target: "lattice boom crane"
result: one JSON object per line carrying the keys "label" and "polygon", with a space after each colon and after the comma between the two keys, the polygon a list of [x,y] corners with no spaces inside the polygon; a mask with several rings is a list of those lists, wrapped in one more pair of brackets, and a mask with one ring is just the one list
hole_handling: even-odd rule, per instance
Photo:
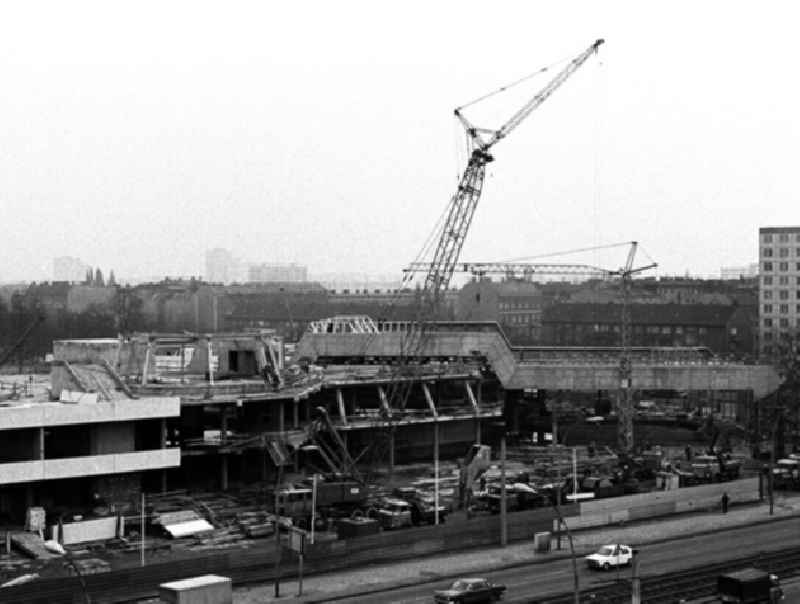
{"label": "lattice boom crane", "polygon": [[497,130],[477,128],[462,115],[463,106],[456,109],[455,114],[467,132],[472,148],[467,165],[460,179],[458,187],[449,204],[446,217],[423,287],[423,302],[432,314],[438,306],[443,293],[448,287],[481,194],[485,177],[486,165],[494,159],[490,152],[493,146],[508,135],[516,128],[598,50],[604,39],[598,39],[571,61],[542,89]]}

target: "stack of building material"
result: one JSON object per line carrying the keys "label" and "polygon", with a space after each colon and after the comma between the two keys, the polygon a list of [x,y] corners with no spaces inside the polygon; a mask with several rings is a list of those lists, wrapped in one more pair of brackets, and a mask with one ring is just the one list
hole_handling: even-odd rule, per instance
{"label": "stack of building material", "polygon": [[50,552],[45,548],[43,539],[39,535],[32,533],[20,531],[11,533],[11,545],[24,554],[31,558],[42,560],[47,560],[59,557],[59,556]]}
{"label": "stack of building material", "polygon": [[239,528],[247,538],[261,538],[274,534],[274,523],[265,512],[253,511],[245,511],[237,514],[237,521]]}

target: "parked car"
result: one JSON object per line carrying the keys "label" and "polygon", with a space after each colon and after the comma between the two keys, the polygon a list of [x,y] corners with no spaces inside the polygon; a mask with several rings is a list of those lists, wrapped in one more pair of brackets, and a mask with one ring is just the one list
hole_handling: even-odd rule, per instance
{"label": "parked car", "polygon": [[491,603],[499,600],[506,589],[505,585],[493,583],[483,578],[463,578],[456,580],[447,590],[439,590],[434,593],[434,599],[437,604],[474,604]]}
{"label": "parked car", "polygon": [[609,570],[613,567],[626,566],[632,563],[636,550],[626,545],[617,544],[611,545],[604,545],[596,552],[586,556],[586,560],[589,567],[604,570]]}

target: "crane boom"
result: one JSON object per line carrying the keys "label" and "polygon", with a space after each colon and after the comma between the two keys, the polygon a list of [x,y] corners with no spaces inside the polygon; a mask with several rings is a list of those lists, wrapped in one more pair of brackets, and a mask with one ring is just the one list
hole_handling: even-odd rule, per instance
{"label": "crane boom", "polygon": [[[500,129],[493,131],[475,127],[463,115],[460,108],[455,109],[455,115],[464,126],[470,138],[475,145],[462,175],[456,192],[451,199],[435,252],[423,285],[423,317],[429,313],[433,314],[450,282],[483,188],[486,166],[493,158],[489,151],[498,142],[509,134],[537,108],[595,53],[604,40],[598,39],[565,67],[541,90],[509,119]],[[492,134],[488,140],[484,140],[483,134]]]}

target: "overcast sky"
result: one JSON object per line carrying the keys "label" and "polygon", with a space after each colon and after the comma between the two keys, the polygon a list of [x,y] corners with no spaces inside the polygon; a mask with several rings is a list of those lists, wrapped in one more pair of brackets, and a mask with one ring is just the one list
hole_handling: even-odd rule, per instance
{"label": "overcast sky", "polygon": [[[637,238],[664,273],[718,273],[719,267],[756,261],[758,225],[800,224],[796,178],[800,129],[796,11],[791,2],[347,2],[330,2],[130,2],[24,2],[5,2],[0,20],[0,206],[2,221],[0,281],[51,278],[53,257],[70,255],[125,276],[202,274],[205,249],[222,246],[251,261],[302,261],[314,272],[396,273],[415,256],[452,193],[465,156],[464,138],[451,114],[454,107],[556,60],[575,55],[600,36],[607,40],[600,52],[507,139],[499,143],[461,259],[500,260]],[[485,127],[496,127],[547,79],[536,78],[524,89],[467,112]]]}

